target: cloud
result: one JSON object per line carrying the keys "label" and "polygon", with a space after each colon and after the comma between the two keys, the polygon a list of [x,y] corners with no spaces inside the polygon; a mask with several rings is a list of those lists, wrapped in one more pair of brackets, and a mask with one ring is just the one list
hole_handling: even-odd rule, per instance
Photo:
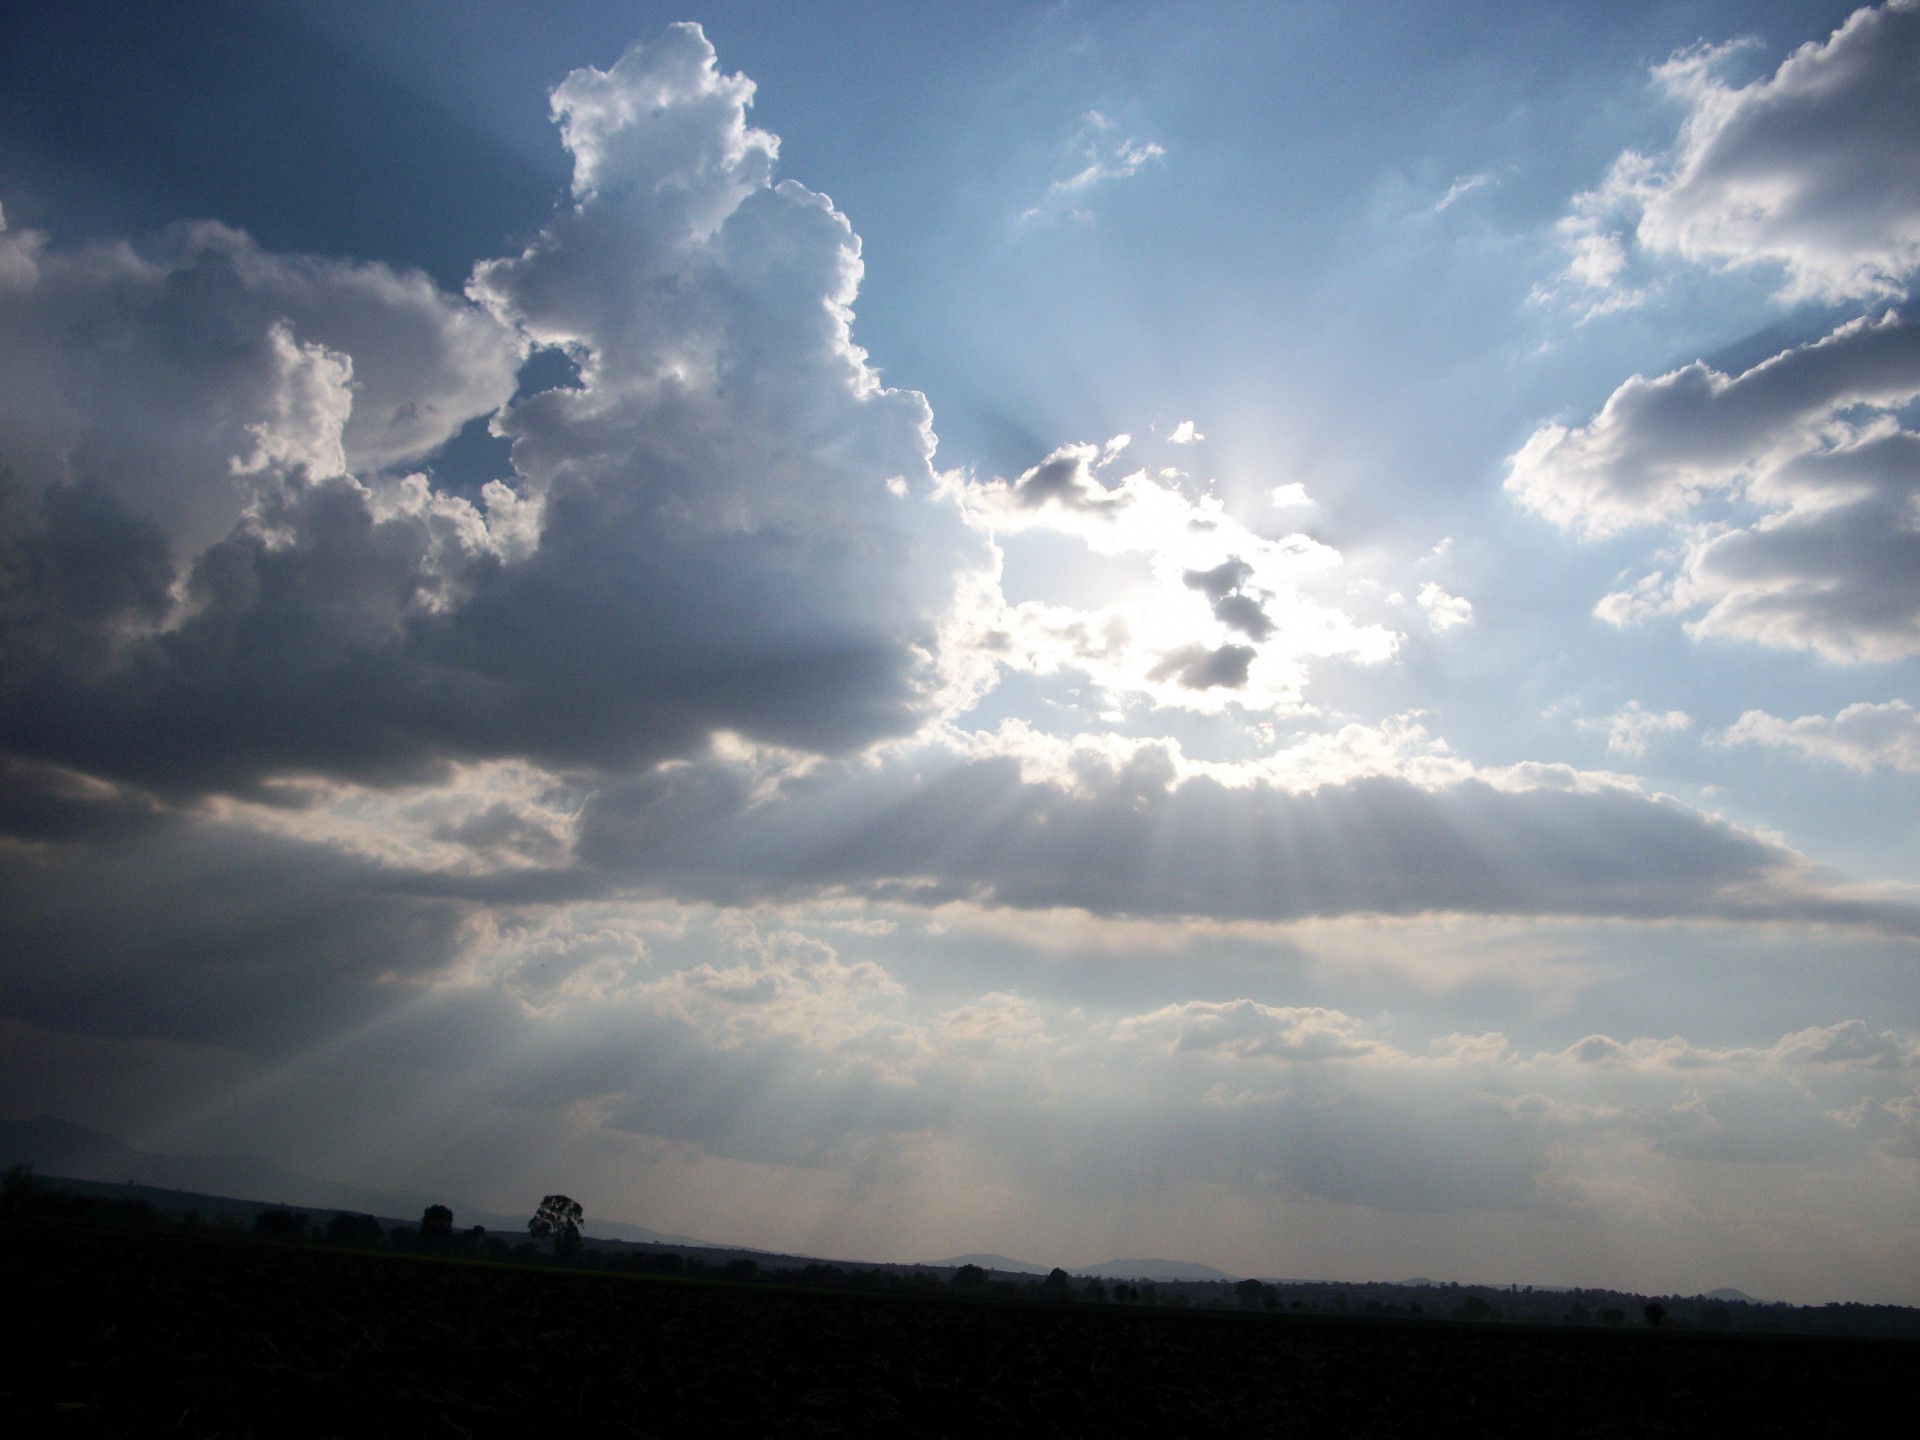
{"label": "cloud", "polygon": [[1183,445],[1204,441],[1207,436],[1197,431],[1192,420],[1183,420],[1167,437],[1168,443]]}
{"label": "cloud", "polygon": [[1608,751],[1639,759],[1644,756],[1650,743],[1659,737],[1681,733],[1691,727],[1692,719],[1685,712],[1674,710],[1662,713],[1645,710],[1636,700],[1630,702],[1603,720],[1581,720],[1578,728],[1606,734]]}
{"label": "cloud", "polygon": [[1122,498],[1114,495],[1092,474],[1096,464],[1105,457],[1101,448],[1090,444],[1061,446],[1040,463],[1023,472],[1008,492],[1021,507],[1038,509],[1050,503],[1069,509],[1096,510],[1122,503]]}
{"label": "cloud", "polygon": [[1436,214],[1447,210],[1465,196],[1492,183],[1495,179],[1491,172],[1481,172],[1456,179],[1433,208]]}
{"label": "cloud", "polygon": [[1863,774],[1881,768],[1920,775],[1920,715],[1904,700],[1849,705],[1832,718],[1811,715],[1788,721],[1760,710],[1748,710],[1718,738],[1726,745],[1748,744],[1796,750],[1806,757],[1834,762]]}
{"label": "cloud", "polygon": [[1397,650],[1399,637],[1382,626],[1365,624],[1307,592],[1310,579],[1341,564],[1338,551],[1303,534],[1263,536],[1234,518],[1214,493],[1188,494],[1181,475],[1137,470],[1115,480],[1102,473],[1117,452],[1088,444],[1060,446],[1013,481],[951,477],[950,485],[970,524],[1001,546],[1036,541],[1067,542],[1138,567],[1137,583],[1100,603],[1026,600],[996,585],[975,590],[956,614],[951,645],[993,658],[1002,667],[1039,674],[1081,673],[1117,704],[1144,698],[1156,707],[1216,712],[1231,704],[1253,711],[1298,709],[1310,658],[1344,656],[1365,664],[1383,662]]}
{"label": "cloud", "polygon": [[1144,742],[1105,753],[1089,746],[1065,761],[1060,782],[1029,780],[1012,754],[936,764],[928,754],[855,770],[822,768],[782,790],[779,804],[752,803],[752,778],[732,766],[707,762],[659,772],[598,791],[580,814],[579,859],[613,883],[729,905],[838,893],[921,907],[957,901],[1014,909],[1076,908],[1097,916],[1178,917],[1280,921],[1348,914],[1586,915],[1638,919],[1690,917],[1834,923],[1904,935],[1920,930],[1913,907],[1829,889],[1783,846],[1673,801],[1540,768],[1424,783],[1379,772],[1292,791],[1265,777],[1228,785],[1204,772],[1180,778],[1170,746]]}
{"label": "cloud", "polygon": [[1819,457],[1869,437],[1842,423],[1850,411],[1891,411],[1920,396],[1920,328],[1888,316],[1849,322],[1817,342],[1783,352],[1735,377],[1696,362],[1651,380],[1637,374],[1617,388],[1595,418],[1577,429],[1552,424],[1539,428],[1510,460],[1506,488],[1528,509],[1560,525],[1598,538],[1681,517],[1705,496],[1739,490],[1759,502],[1810,502],[1820,497]]}
{"label": "cloud", "polygon": [[[480,908],[433,894],[427,875],[203,821],[28,858],[0,852],[0,939],[43,960],[3,976],[7,1013],[57,1032],[235,1048],[273,1077],[261,1106],[280,1126],[305,1085],[333,1124],[365,1124],[338,1077],[370,1070],[423,1096],[453,1086],[463,1114],[532,1108],[566,1134],[584,1117],[600,1136],[649,1137],[700,1155],[792,1169],[893,1167],[892,1193],[911,1193],[955,1159],[981,1184],[1018,1194],[1160,1193],[1197,1180],[1245,1197],[1310,1196],[1395,1212],[1536,1211],[1610,1167],[1610,1143],[1638,1143],[1662,1164],[1906,1152],[1902,1115],[1920,1057],[1914,1036],[1854,1019],[1802,1028],[1771,1043],[1718,1049],[1685,1040],[1590,1036],[1566,1050],[1523,1054],[1496,1034],[1407,1045],[1403,1019],[1245,994],[1090,1012],[992,990],[929,1006],[885,966],[821,938],[842,901],[775,920],[693,906],[585,902]],[[74,867],[134,903],[101,908]],[[388,1088],[370,1101],[387,1125],[402,1123]]]}
{"label": "cloud", "polygon": [[1437,634],[1467,623],[1471,620],[1473,608],[1469,600],[1450,594],[1435,582],[1429,581],[1422,584],[1417,594],[1417,602],[1428,614],[1428,623],[1433,632]]}
{"label": "cloud", "polygon": [[1364,1058],[1382,1050],[1378,1044],[1361,1036],[1359,1023],[1352,1016],[1320,1007],[1273,1007],[1244,999],[1229,1002],[1186,1002],[1122,1021],[1116,1028],[1118,1038],[1160,1045],[1171,1051],[1208,1052],[1241,1060],[1320,1061]]}
{"label": "cloud", "polygon": [[1840,663],[1896,661],[1920,653],[1920,512],[1916,511],[1915,480],[1920,477],[1920,435],[1887,427],[1832,449],[1801,456],[1768,478],[1778,490],[1799,489],[1787,505],[1754,524],[1697,539],[1689,548],[1684,572],[1671,593],[1675,608],[1703,611],[1687,628],[1697,636],[1742,639],[1780,648],[1808,650]]}
{"label": "cloud", "polygon": [[[1895,661],[1920,653],[1920,528],[1914,508],[1920,446],[1904,410],[1920,393],[1920,331],[1897,309],[1843,323],[1820,341],[1786,350],[1736,376],[1698,361],[1655,378],[1632,376],[1585,426],[1542,425],[1510,459],[1506,487],[1524,508],[1591,539],[1650,525],[1680,526],[1678,558],[1599,600],[1594,613],[1613,624],[1681,616],[1690,634],[1806,651],[1843,663]],[[1601,188],[1578,197],[1563,227],[1575,251],[1571,274],[1589,289],[1613,290],[1603,305],[1645,296],[1619,288],[1629,232],[1643,251],[1708,265],[1780,265],[1788,277],[1780,299],[1863,300],[1900,296],[1920,255],[1920,165],[1902,119],[1920,99],[1920,8],[1904,1],[1857,12],[1825,42],[1804,44],[1769,77],[1735,88],[1719,77],[1739,45],[1684,50],[1655,72],[1660,83],[1689,107],[1674,153],[1662,159],[1624,153]]]}
{"label": "cloud", "polygon": [[1781,298],[1837,300],[1900,295],[1920,257],[1920,157],[1907,134],[1920,92],[1920,8],[1905,0],[1857,10],[1825,41],[1802,44],[1770,75],[1736,87],[1721,78],[1727,62],[1742,46],[1699,46],[1679,52],[1653,71],[1655,83],[1687,108],[1674,147],[1665,155],[1623,154],[1599,190],[1580,196],[1566,230],[1575,255],[1570,274],[1589,288],[1611,287],[1627,264],[1622,241],[1630,236],[1645,252],[1700,264],[1779,266],[1786,272]]}
{"label": "cloud", "polygon": [[1066,219],[1085,224],[1094,218],[1087,199],[1094,190],[1136,175],[1149,163],[1164,158],[1165,150],[1158,143],[1121,136],[1117,123],[1096,109],[1085,112],[1067,146],[1068,174],[1054,180],[1041,200],[1023,214],[1022,220]]}
{"label": "cloud", "polygon": [[[253,791],[293,774],[392,782],[466,762],[526,756],[546,765],[618,768],[704,747],[718,729],[802,749],[838,751],[915,728],[937,705],[950,661],[941,630],[962,573],[986,563],[985,548],[934,484],[930,412],[919,394],[882,387],[848,330],[861,270],[858,237],[825,197],[771,174],[777,144],[744,120],[752,85],[720,73],[698,27],[678,25],[605,70],[576,70],[554,92],[554,113],[575,160],[574,193],[521,254],[477,266],[465,301],[386,267],[273,256],[219,226],[186,226],[142,247],[103,244],[63,256],[36,236],[0,231],[8,285],[0,295],[0,405],[11,407],[3,461],[20,477],[0,514],[0,746],[19,756],[177,795]],[[513,474],[468,497],[404,472],[475,416],[511,442]],[[580,383],[506,401],[526,346],[559,348],[577,364]]]}
{"label": "cloud", "polygon": [[52,1029],[123,1038],[160,1038],[263,1055],[293,1054],[389,1010],[399,994],[453,965],[475,940],[474,906],[459,899],[408,892],[405,876],[367,859],[243,827],[174,818],[131,830],[93,827],[58,844],[0,849],[0,952],[35,960],[0,968],[0,1012]]}
{"label": "cloud", "polygon": [[1253,567],[1237,557],[1232,557],[1207,571],[1186,571],[1181,579],[1188,588],[1198,590],[1207,596],[1215,618],[1225,626],[1254,641],[1265,640],[1275,627],[1262,608],[1256,595],[1245,593],[1241,589],[1253,576]]}
{"label": "cloud", "polygon": [[1920,394],[1920,328],[1889,315],[1847,322],[1819,341],[1781,353],[1736,377],[1697,362],[1652,380],[1636,376],[1618,387],[1597,416],[1583,427],[1542,426],[1510,460],[1506,487],[1525,508],[1590,537],[1608,537],[1635,526],[1686,523],[1709,503],[1723,507],[1724,518],[1685,530],[1679,571],[1650,575],[1600,600],[1595,613],[1617,625],[1662,615],[1692,615],[1690,633],[1811,651],[1842,662],[1894,660],[1920,652],[1920,527],[1915,524],[1914,477],[1920,473],[1920,437],[1901,425],[1900,410]]}
{"label": "cloud", "polygon": [[498,408],[513,391],[524,342],[476,307],[439,292],[425,275],[388,266],[266,253],[244,234],[213,223],[181,224],[137,244],[96,242],[71,253],[53,249],[38,232],[7,229],[0,221],[0,458],[12,480],[0,509],[0,538],[16,539],[32,527],[34,506],[52,490],[82,490],[160,528],[179,563],[190,560],[296,475],[312,481],[390,469],[426,458],[472,418]]}

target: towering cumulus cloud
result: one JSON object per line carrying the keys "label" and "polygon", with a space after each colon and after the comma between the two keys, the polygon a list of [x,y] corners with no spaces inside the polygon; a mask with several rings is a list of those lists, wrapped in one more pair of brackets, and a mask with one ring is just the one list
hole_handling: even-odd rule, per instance
{"label": "towering cumulus cloud", "polygon": [[[752,83],[720,74],[699,28],[679,25],[605,70],[577,70],[553,94],[554,111],[575,162],[574,195],[520,256],[477,266],[467,300],[440,293],[420,274],[263,253],[241,234],[203,224],[148,242],[56,254],[34,233],[0,233],[0,357],[7,470],[0,740],[14,754],[172,793],[243,792],[279,774],[391,779],[453,760],[513,756],[587,768],[643,762],[702,744],[716,730],[831,752],[915,725],[940,674],[938,627],[968,535],[952,505],[932,499],[930,412],[920,395],[882,387],[847,329],[861,269],[858,238],[825,197],[772,177],[778,142],[745,123]],[[462,495],[406,471],[475,416],[512,440],[513,475]],[[538,346],[564,351],[579,382],[508,402],[522,357]]]}

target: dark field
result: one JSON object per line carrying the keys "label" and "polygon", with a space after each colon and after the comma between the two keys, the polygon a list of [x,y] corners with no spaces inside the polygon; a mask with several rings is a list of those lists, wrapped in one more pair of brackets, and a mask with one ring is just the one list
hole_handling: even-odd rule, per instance
{"label": "dark field", "polygon": [[336,1251],[225,1238],[20,1224],[0,1226],[0,1281],[15,1331],[0,1364],[0,1417],[13,1435],[494,1435],[554,1426],[573,1434],[653,1434],[681,1430],[821,1436],[851,1433],[1171,1435],[1224,1431],[1313,1435],[1492,1434],[1863,1434],[1876,1401],[1910,1395],[1920,1358],[1914,1342],[1358,1320],[797,1290]]}

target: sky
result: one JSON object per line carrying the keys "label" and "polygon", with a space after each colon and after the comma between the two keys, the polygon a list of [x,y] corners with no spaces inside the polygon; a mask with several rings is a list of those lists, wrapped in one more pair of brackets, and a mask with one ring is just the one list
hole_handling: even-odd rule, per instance
{"label": "sky", "polygon": [[1807,3],[794,6],[193,0],[144,8],[82,2],[8,17],[0,48],[0,1112],[60,1115],[154,1150],[242,1152],[363,1186],[430,1188],[508,1213],[564,1190],[596,1217],[768,1248],[897,1262],[991,1250],[1051,1266],[1153,1254],[1270,1277],[1450,1280],[1920,1303],[1920,6]]}

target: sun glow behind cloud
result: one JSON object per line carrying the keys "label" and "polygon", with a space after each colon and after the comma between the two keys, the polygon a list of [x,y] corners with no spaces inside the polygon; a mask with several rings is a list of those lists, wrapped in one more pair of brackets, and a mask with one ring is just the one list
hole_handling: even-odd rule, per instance
{"label": "sun glow behind cloud", "polygon": [[1260,536],[1229,514],[1218,498],[1178,470],[1141,468],[1115,476],[1121,452],[1082,444],[1063,446],[1014,481],[956,479],[950,482],[969,523],[1002,545],[1072,543],[1096,555],[1126,559],[1135,576],[1122,595],[1085,595],[1079,605],[996,597],[971,622],[970,642],[1013,668],[1042,673],[1079,671],[1115,706],[1142,701],[1155,707],[1217,712],[1232,706],[1253,717],[1298,710],[1310,658],[1336,656],[1377,664],[1393,656],[1399,637],[1382,626],[1364,624],[1307,594],[1306,582],[1341,565],[1337,551],[1300,533]]}

